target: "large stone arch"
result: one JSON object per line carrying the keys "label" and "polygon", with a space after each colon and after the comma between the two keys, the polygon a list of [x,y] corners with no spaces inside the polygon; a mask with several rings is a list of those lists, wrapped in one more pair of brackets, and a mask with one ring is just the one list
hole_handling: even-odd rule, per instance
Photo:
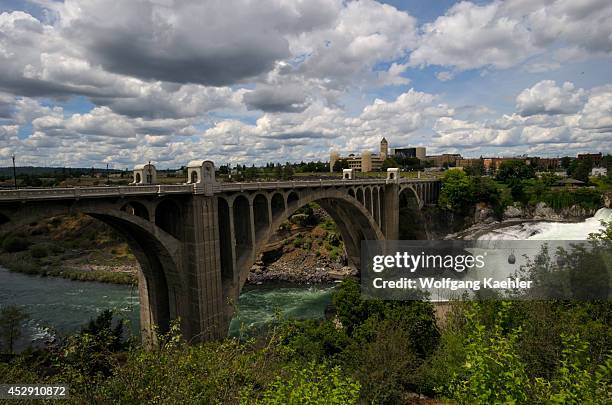
{"label": "large stone arch", "polygon": [[[156,330],[163,333],[168,330],[171,320],[181,317],[187,317],[189,309],[183,299],[186,293],[185,284],[180,274],[181,242],[148,220],[121,210],[121,205],[71,202],[71,204],[55,202],[29,203],[19,207],[1,207],[0,216],[8,220],[0,225],[0,234],[10,233],[25,225],[56,216],[80,213],[90,216],[110,226],[123,236],[140,265],[141,270],[138,275],[139,285],[141,329],[143,340],[148,343],[154,343]],[[183,323],[183,333],[189,333],[188,324]]]}

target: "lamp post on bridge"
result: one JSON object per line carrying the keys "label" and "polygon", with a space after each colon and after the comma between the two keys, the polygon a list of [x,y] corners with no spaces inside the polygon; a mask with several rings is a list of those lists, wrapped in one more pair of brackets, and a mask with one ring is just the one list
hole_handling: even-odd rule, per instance
{"label": "lamp post on bridge", "polygon": [[15,155],[12,155],[13,172],[14,184],[15,189],[19,189],[18,188],[16,177],[16,172],[15,159]]}

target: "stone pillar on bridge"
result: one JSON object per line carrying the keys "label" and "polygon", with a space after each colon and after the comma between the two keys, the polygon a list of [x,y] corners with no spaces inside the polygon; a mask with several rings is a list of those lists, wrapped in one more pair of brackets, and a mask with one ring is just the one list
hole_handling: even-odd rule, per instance
{"label": "stone pillar on bridge", "polygon": [[381,208],[384,209],[384,219],[381,225],[382,230],[387,240],[396,240],[399,236],[399,201],[400,187],[399,185],[401,176],[400,169],[396,168],[389,168],[387,171],[387,183],[384,189],[384,206]]}
{"label": "stone pillar on bridge", "polygon": [[135,165],[133,172],[133,182],[130,184],[139,185],[148,185],[157,183],[157,178],[156,169],[154,165],[148,163],[148,164]]}
{"label": "stone pillar on bridge", "polygon": [[343,169],[343,179],[346,180],[351,180],[355,179],[355,170],[353,169]]}
{"label": "stone pillar on bridge", "polygon": [[184,326],[190,338],[195,341],[222,338],[226,336],[229,323],[223,295],[221,273],[221,259],[217,201],[216,197],[200,196],[195,196],[186,205],[185,221],[186,227],[186,239],[184,245],[184,258],[187,275],[186,285],[189,289],[190,310],[191,314],[189,322]]}

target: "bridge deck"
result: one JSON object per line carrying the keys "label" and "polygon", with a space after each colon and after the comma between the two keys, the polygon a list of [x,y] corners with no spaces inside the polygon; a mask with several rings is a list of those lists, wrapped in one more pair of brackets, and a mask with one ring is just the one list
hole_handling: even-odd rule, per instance
{"label": "bridge deck", "polygon": [[[120,186],[77,187],[63,188],[28,188],[4,190],[0,190],[0,201],[46,200],[53,199],[74,199],[87,198],[153,195],[204,194],[203,187],[192,184],[178,184],[176,185],[142,185]],[[354,180],[323,180],[263,182],[221,183],[216,183],[213,188],[214,193],[241,191],[294,189],[305,188],[339,186],[376,185],[383,185],[387,183],[387,179],[356,179]],[[400,183],[425,183],[435,181],[431,179],[402,179]]]}

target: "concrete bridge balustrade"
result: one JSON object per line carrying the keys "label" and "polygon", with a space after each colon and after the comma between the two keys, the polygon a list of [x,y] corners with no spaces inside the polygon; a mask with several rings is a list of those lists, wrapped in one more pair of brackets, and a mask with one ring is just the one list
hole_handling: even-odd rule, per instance
{"label": "concrete bridge balustrade", "polygon": [[[386,179],[358,178],[352,171],[347,179],[332,180],[243,183],[220,183],[216,181],[213,161],[200,160],[188,163],[187,183],[179,185],[161,185],[142,182],[131,186],[8,190],[0,191],[0,233],[11,232],[24,225],[57,215],[83,213],[107,223],[123,235],[140,264],[139,291],[141,306],[141,328],[146,339],[156,341],[154,324],[162,332],[167,330],[172,319],[180,318],[182,335],[193,342],[225,337],[240,291],[257,256],[283,222],[304,205],[315,202],[320,205],[334,220],[344,242],[349,265],[360,268],[360,248],[362,240],[398,239],[401,233],[423,225],[420,221],[420,211],[425,204],[436,203],[440,185],[436,180],[409,180],[401,178],[398,170],[391,168]],[[151,168],[141,164],[142,175]],[[413,235],[427,237],[422,229]],[[414,220],[402,219],[405,213]]]}

